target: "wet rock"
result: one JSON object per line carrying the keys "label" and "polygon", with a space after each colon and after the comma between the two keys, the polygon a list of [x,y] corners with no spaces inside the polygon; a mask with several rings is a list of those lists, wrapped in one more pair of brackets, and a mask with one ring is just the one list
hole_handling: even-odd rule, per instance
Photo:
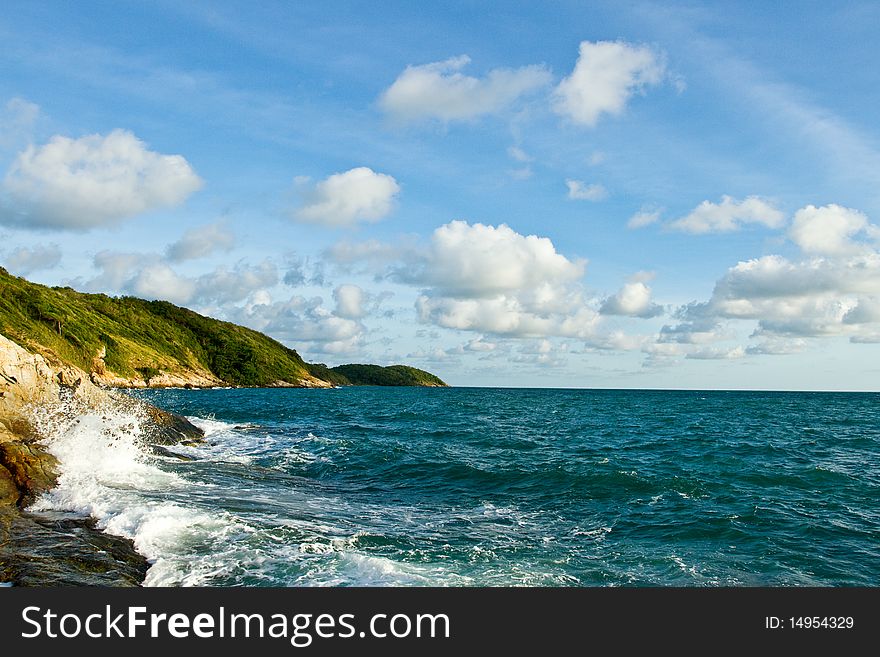
{"label": "wet rock", "polygon": [[149,565],[146,559],[135,551],[132,541],[105,534],[96,529],[93,520],[74,517],[67,514],[37,515],[25,512],[6,517],[7,532],[3,540],[3,515],[0,515],[0,581],[13,583],[18,586],[139,586],[146,574]]}
{"label": "wet rock", "polygon": [[172,445],[180,443],[191,444],[204,442],[204,432],[183,417],[144,403],[143,411],[150,420],[145,430],[145,437],[150,443],[164,445]]}

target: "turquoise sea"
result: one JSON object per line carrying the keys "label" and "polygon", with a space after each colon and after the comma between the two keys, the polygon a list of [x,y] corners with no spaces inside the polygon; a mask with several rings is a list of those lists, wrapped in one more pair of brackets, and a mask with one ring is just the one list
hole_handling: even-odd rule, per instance
{"label": "turquoise sea", "polygon": [[325,390],[281,389],[151,390],[136,395],[190,418],[206,430],[208,446],[171,448],[191,461],[153,453],[125,428],[128,418],[85,418],[52,441],[64,464],[61,484],[36,507],[94,515],[103,530],[128,537],[152,562],[147,585],[242,585],[659,586],[880,585],[880,394],[451,388],[441,389],[364,387]]}

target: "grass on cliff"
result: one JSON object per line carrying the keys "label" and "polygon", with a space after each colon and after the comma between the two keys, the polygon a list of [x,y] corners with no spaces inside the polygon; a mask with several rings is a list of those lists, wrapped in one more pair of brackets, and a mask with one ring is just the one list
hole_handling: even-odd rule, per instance
{"label": "grass on cliff", "polygon": [[389,385],[443,385],[442,381],[427,372],[403,366],[342,366],[343,368],[366,367],[389,372],[384,377],[372,369],[368,372],[370,383],[358,377],[361,370],[347,372],[320,364],[305,363],[296,351],[257,331],[207,317],[164,301],[148,301],[131,297],[112,297],[102,294],[84,294],[69,288],[49,288],[11,275],[0,267],[0,333],[27,348],[45,354],[54,354],[63,361],[91,372],[95,356],[103,349],[107,350],[104,361],[107,370],[129,379],[141,378],[148,380],[162,372],[183,374],[209,372],[232,386],[267,386],[279,381],[295,384],[310,376],[338,385],[366,384]]}

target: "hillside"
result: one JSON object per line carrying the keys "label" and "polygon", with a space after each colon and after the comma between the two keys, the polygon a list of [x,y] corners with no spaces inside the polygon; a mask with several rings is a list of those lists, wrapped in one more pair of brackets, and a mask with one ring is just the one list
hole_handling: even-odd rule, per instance
{"label": "hillside", "polygon": [[305,362],[296,351],[261,333],[244,327],[210,318],[164,301],[147,301],[136,298],[81,293],[69,288],[50,288],[11,275],[0,267],[0,333],[24,347],[53,361],[71,364],[88,372],[97,384],[125,387],[163,386],[274,386],[327,387],[335,385],[383,385],[444,386],[443,381],[428,372],[406,366],[346,365],[333,368]]}
{"label": "hillside", "polygon": [[342,375],[353,385],[402,386],[416,386],[441,387],[446,385],[442,380],[434,375],[419,369],[402,365],[384,367],[366,364],[348,364],[332,368],[332,372]]}

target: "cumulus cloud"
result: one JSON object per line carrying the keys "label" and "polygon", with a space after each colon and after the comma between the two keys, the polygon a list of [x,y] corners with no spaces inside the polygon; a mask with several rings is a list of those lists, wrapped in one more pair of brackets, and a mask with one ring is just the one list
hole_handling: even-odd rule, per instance
{"label": "cumulus cloud", "polygon": [[6,268],[17,275],[26,276],[35,271],[55,268],[60,262],[62,256],[61,251],[57,244],[36,246],[32,248],[24,247],[17,248],[4,257],[3,261]]}
{"label": "cumulus cloud", "polygon": [[614,115],[621,114],[632,96],[650,86],[659,84],[665,76],[665,64],[663,55],[646,46],[634,45],[619,41],[614,42],[606,41],[594,42],[584,41],[580,44],[578,60],[571,75],[563,79],[556,88],[554,96],[554,110],[575,123],[594,127],[603,114]]}
{"label": "cumulus cloud", "polygon": [[365,306],[367,299],[367,295],[365,291],[357,285],[345,284],[336,287],[333,292],[333,296],[336,303],[335,315],[348,319],[361,319],[367,312]]}
{"label": "cumulus cloud", "polygon": [[657,343],[678,343],[691,358],[720,356],[724,351],[721,347],[706,350],[692,346],[733,338],[733,325],[752,325],[752,344],[744,348],[743,356],[798,353],[807,347],[810,338],[847,337],[853,342],[875,342],[880,333],[880,254],[872,241],[872,226],[864,213],[834,205],[822,207],[807,206],[796,212],[788,235],[804,252],[802,257],[793,259],[777,255],[769,255],[740,262],[730,268],[716,283],[711,297],[706,301],[682,307],[676,314],[682,323],[661,328]]}
{"label": "cumulus cloud", "polygon": [[779,256],[767,256],[740,263],[730,269],[716,284],[709,306],[716,316],[739,319],[754,319],[759,321],[758,333],[770,333],[800,335],[824,335],[841,332],[843,318],[858,305],[860,298],[880,294],[880,254],[873,253],[839,259],[813,258],[793,262]]}
{"label": "cumulus cloud", "polygon": [[592,184],[587,184],[582,181],[567,179],[566,184],[568,191],[568,198],[571,200],[578,200],[599,201],[608,197],[608,193],[604,186],[596,183]]}
{"label": "cumulus cloud", "polygon": [[112,223],[152,210],[178,205],[202,186],[202,181],[181,155],[165,155],[149,150],[144,143],[128,131],[116,130],[105,136],[95,134],[76,139],[56,135],[45,145],[38,147],[31,145],[17,156],[0,187],[3,206],[0,210],[0,222],[33,228],[83,230]]}
{"label": "cumulus cloud", "polygon": [[866,246],[855,243],[852,238],[858,234],[871,228],[867,216],[861,212],[832,204],[823,207],[807,206],[796,212],[789,231],[790,238],[806,253],[828,255],[850,254],[865,250]]}
{"label": "cumulus cloud", "polygon": [[235,244],[235,236],[224,222],[216,222],[187,230],[181,238],[169,246],[167,252],[168,259],[173,262],[178,262],[205,257],[217,251],[230,251]]}
{"label": "cumulus cloud", "polygon": [[618,315],[642,318],[648,318],[655,317],[663,313],[663,307],[651,301],[651,288],[642,280],[637,278],[627,283],[614,295],[606,299],[600,309],[600,313],[607,315]]}
{"label": "cumulus cloud", "polygon": [[433,287],[438,293],[448,296],[487,298],[506,293],[534,290],[538,304],[543,286],[574,281],[582,277],[587,263],[583,260],[573,261],[558,253],[550,238],[521,235],[505,224],[494,226],[457,220],[439,227],[432,234],[430,248],[420,264],[412,270],[399,272],[399,278]]}
{"label": "cumulus cloud", "polygon": [[435,229],[429,247],[417,263],[396,270],[393,275],[396,280],[424,287],[415,304],[420,320],[448,328],[519,337],[567,336],[584,338],[594,334],[599,315],[587,303],[580,283],[586,264],[585,260],[571,260],[557,252],[550,238],[521,235],[506,225],[493,226],[454,221]]}
{"label": "cumulus cloud", "polygon": [[[558,252],[550,238],[518,233],[505,223],[495,226],[457,220],[436,228],[427,245],[390,245],[375,241],[337,244],[327,254],[335,263],[354,268],[360,263],[368,263],[374,276],[421,289],[415,305],[419,321],[440,327],[480,333],[479,341],[460,348],[456,353],[489,349],[488,345],[498,345],[484,336],[511,338],[570,338],[582,340],[591,347],[606,349],[637,349],[645,343],[646,336],[626,336],[620,333],[604,334],[597,300],[586,293],[583,281],[587,260],[569,258]],[[627,315],[649,317],[663,310],[651,301],[647,274],[640,274],[604,309]]]}
{"label": "cumulus cloud", "polygon": [[197,283],[176,273],[173,269],[166,264],[159,262],[140,269],[125,285],[125,291],[140,298],[151,300],[166,300],[176,304],[186,304],[192,300],[197,289]]}
{"label": "cumulus cloud", "polygon": [[361,222],[376,222],[390,214],[394,208],[400,187],[396,180],[390,175],[375,172],[367,167],[359,167],[340,173],[336,173],[310,187],[303,178],[299,180],[303,190],[303,203],[294,213],[294,218],[302,222],[319,224],[332,227],[349,226]]}
{"label": "cumulus cloud", "polygon": [[718,204],[705,200],[689,214],[670,223],[669,228],[695,234],[719,232],[732,232],[740,229],[743,224],[756,223],[771,228],[779,228],[785,223],[785,215],[766,201],[754,196],[749,197],[741,202],[725,195]]}
{"label": "cumulus cloud", "polygon": [[489,114],[500,112],[524,95],[549,84],[551,75],[543,66],[528,66],[516,69],[492,69],[483,79],[465,75],[460,71],[470,62],[470,58],[465,55],[439,62],[416,66],[408,66],[379,98],[379,105],[389,115],[400,122],[414,122],[433,119],[444,122],[470,120]]}

